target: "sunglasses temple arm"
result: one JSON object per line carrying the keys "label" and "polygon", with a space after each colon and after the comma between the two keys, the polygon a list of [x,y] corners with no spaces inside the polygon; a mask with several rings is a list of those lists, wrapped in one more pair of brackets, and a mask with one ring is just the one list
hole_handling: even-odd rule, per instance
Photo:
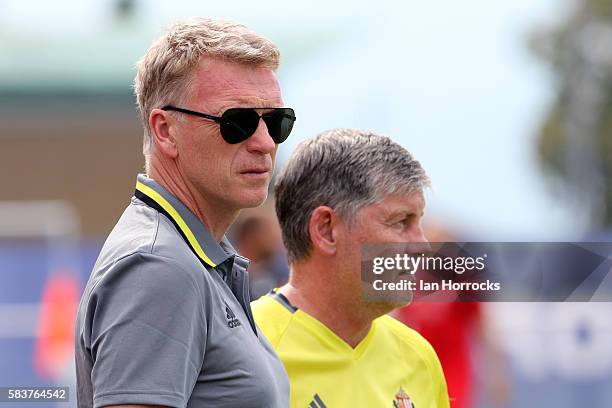
{"label": "sunglasses temple arm", "polygon": [[172,107],[164,107],[163,110],[170,110],[180,112],[182,113],[200,117],[211,120],[217,122],[221,122],[222,118],[217,116],[211,115],[204,113],[193,111],[187,109]]}

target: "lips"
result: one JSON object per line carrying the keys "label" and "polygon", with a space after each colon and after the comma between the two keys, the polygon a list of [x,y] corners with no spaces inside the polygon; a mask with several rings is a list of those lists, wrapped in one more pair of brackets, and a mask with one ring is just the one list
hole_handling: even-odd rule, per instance
{"label": "lips", "polygon": [[248,168],[240,171],[240,174],[252,174],[256,175],[261,174],[266,174],[270,172],[272,170],[268,167],[254,167],[252,168]]}
{"label": "lips", "polygon": [[247,180],[251,180],[255,181],[262,182],[269,180],[269,176],[271,169],[264,167],[256,167],[254,168],[250,168],[240,171],[240,176],[246,178]]}

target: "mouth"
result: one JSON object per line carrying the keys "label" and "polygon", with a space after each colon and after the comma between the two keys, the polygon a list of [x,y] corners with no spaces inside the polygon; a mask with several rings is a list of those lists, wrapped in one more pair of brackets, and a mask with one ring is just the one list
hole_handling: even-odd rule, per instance
{"label": "mouth", "polygon": [[247,169],[240,172],[241,175],[248,177],[257,178],[261,178],[268,177],[269,173],[270,173],[270,169],[264,168],[255,168],[251,169]]}

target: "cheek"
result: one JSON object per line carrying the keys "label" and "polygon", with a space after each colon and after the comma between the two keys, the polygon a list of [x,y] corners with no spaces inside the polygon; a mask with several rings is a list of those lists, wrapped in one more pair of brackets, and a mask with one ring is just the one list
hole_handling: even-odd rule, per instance
{"label": "cheek", "polygon": [[340,257],[347,266],[352,270],[358,265],[360,264],[361,256],[362,245],[362,241],[358,235],[354,232],[346,231],[347,233],[343,236],[338,238],[338,250]]}
{"label": "cheek", "polygon": [[354,239],[360,241],[361,245],[369,243],[385,242],[385,239],[389,231],[377,225],[373,225],[372,226],[373,222],[369,222],[369,220],[365,220],[358,228],[356,228],[352,235]]}
{"label": "cheek", "polygon": [[276,154],[278,150],[279,145],[276,145],[275,149],[274,150],[271,154],[271,157],[273,169],[274,169],[275,163]]}
{"label": "cheek", "polygon": [[198,162],[198,157],[201,153],[202,145],[202,140],[203,135],[201,133],[191,129],[182,132],[176,139],[177,147],[180,156],[182,155],[184,159],[183,161],[187,162],[190,164],[194,164]]}
{"label": "cheek", "polygon": [[219,151],[219,157],[224,157],[223,163],[219,163],[219,166],[224,169],[228,176],[236,176],[236,174],[241,168],[245,163],[248,163],[248,152],[240,145],[226,145],[225,148]]}
{"label": "cheek", "polygon": [[214,174],[222,177],[229,173],[229,169],[234,161],[236,148],[232,145],[230,145],[221,140],[220,136],[209,133],[198,135],[199,137],[192,139],[192,144],[190,148],[190,158],[195,167],[205,170],[207,175]]}

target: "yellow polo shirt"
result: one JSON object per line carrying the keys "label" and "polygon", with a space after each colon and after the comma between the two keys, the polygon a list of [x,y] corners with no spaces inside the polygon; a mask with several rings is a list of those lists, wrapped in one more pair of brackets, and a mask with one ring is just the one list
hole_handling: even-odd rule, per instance
{"label": "yellow polo shirt", "polygon": [[435,351],[421,335],[389,316],[383,316],[374,320],[368,334],[355,348],[351,347],[318,320],[291,305],[282,294],[271,293],[253,302],[252,309],[256,322],[283,362],[290,381],[290,397],[291,407],[307,408],[378,408],[449,408],[449,400],[443,372]]}

